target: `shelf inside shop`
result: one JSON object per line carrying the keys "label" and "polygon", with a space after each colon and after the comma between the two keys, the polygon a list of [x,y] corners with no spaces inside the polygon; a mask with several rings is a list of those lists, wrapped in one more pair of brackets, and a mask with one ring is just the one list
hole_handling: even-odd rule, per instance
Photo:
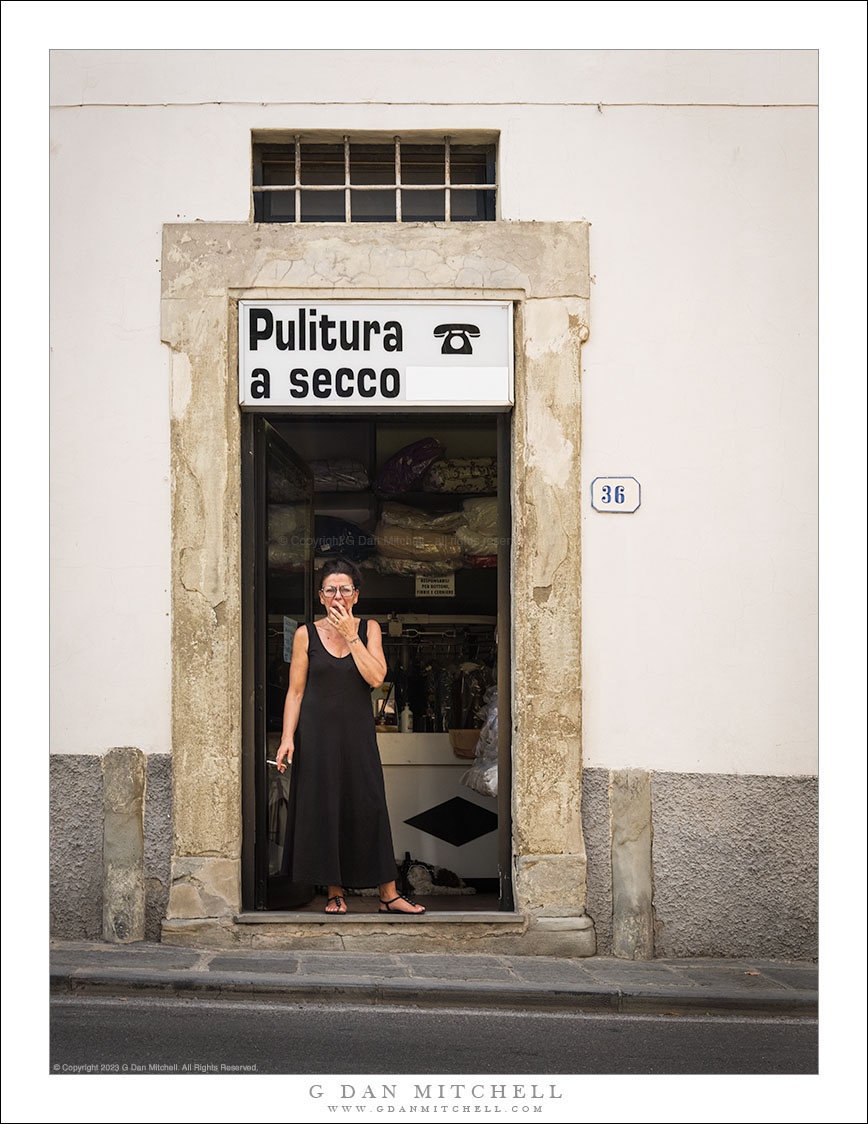
{"label": "shelf inside shop", "polygon": [[446,492],[424,491],[412,491],[393,495],[384,495],[379,497],[382,502],[395,502],[411,506],[429,509],[446,510],[461,510],[463,500],[481,498],[496,498],[496,492]]}
{"label": "shelf inside shop", "polygon": [[[447,616],[458,611],[464,615],[497,616],[497,567],[455,570],[455,597],[416,597],[415,575],[385,575],[366,568],[362,569],[363,583],[356,615],[361,617],[394,613],[422,613]],[[303,601],[305,578],[304,574],[272,570],[269,574],[269,611],[279,613],[285,611],[291,615]],[[321,609],[317,605],[315,615],[321,615]],[[317,559],[317,570],[323,560]]]}

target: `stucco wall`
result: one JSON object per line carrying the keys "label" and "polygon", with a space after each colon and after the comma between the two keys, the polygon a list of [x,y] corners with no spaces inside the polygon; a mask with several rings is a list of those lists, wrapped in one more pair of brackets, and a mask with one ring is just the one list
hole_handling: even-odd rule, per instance
{"label": "stucco wall", "polygon": [[[584,753],[587,764],[691,772],[807,774],[815,771],[814,621],[816,55],[811,52],[524,52],[364,53],[222,52],[216,68],[209,52],[55,52],[52,57],[52,186],[53,746],[64,753],[93,753],[121,743],[163,753],[170,748],[169,511],[169,368],[159,331],[160,231],[165,221],[246,221],[250,213],[250,133],[255,129],[499,130],[501,220],[591,220],[592,327],[583,355],[583,581]],[[587,485],[595,475],[634,474],[643,484],[643,505],[634,516],[599,516],[587,506]]]}
{"label": "stucco wall", "polygon": [[816,958],[818,946],[818,822],[817,781],[811,777],[739,777],[665,773],[651,775],[656,955],[664,956],[731,956],[748,955],[783,958]]}
{"label": "stucco wall", "polygon": [[100,939],[102,932],[103,824],[103,782],[100,756],[94,755],[69,755],[57,753],[51,755],[49,769],[49,842],[50,936],[68,939]]}

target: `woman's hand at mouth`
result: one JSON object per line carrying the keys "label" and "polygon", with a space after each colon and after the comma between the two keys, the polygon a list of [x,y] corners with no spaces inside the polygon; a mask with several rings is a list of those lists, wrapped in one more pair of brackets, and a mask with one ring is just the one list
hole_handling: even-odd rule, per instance
{"label": "woman's hand at mouth", "polygon": [[359,620],[352,615],[351,609],[347,609],[344,605],[337,603],[331,606],[328,616],[329,621],[348,643],[357,638],[359,626]]}

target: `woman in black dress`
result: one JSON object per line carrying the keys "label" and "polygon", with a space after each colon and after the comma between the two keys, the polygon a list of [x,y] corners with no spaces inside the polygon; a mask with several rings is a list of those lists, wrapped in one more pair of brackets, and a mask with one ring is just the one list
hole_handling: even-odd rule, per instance
{"label": "woman in black dress", "polygon": [[422,914],[426,910],[398,893],[395,882],[395,862],[370,694],[385,678],[387,668],[378,622],[353,616],[362,574],[352,562],[338,558],[327,561],[321,572],[319,596],[327,616],[295,631],[281,743],[276,757],[281,772],[289,761],[293,764],[286,843],[282,870],[292,881],[328,885],[326,913],[346,913],[345,887],[379,886],[380,913]]}

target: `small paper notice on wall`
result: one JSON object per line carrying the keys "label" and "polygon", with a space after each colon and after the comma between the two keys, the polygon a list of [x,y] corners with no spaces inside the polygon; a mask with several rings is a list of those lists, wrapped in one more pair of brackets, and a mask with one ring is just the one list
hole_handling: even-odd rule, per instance
{"label": "small paper notice on wall", "polygon": [[291,663],[294,636],[298,626],[297,622],[291,618],[283,616],[283,660],[287,663]]}
{"label": "small paper notice on wall", "polygon": [[455,597],[455,578],[454,574],[439,576],[415,575],[415,597]]}

